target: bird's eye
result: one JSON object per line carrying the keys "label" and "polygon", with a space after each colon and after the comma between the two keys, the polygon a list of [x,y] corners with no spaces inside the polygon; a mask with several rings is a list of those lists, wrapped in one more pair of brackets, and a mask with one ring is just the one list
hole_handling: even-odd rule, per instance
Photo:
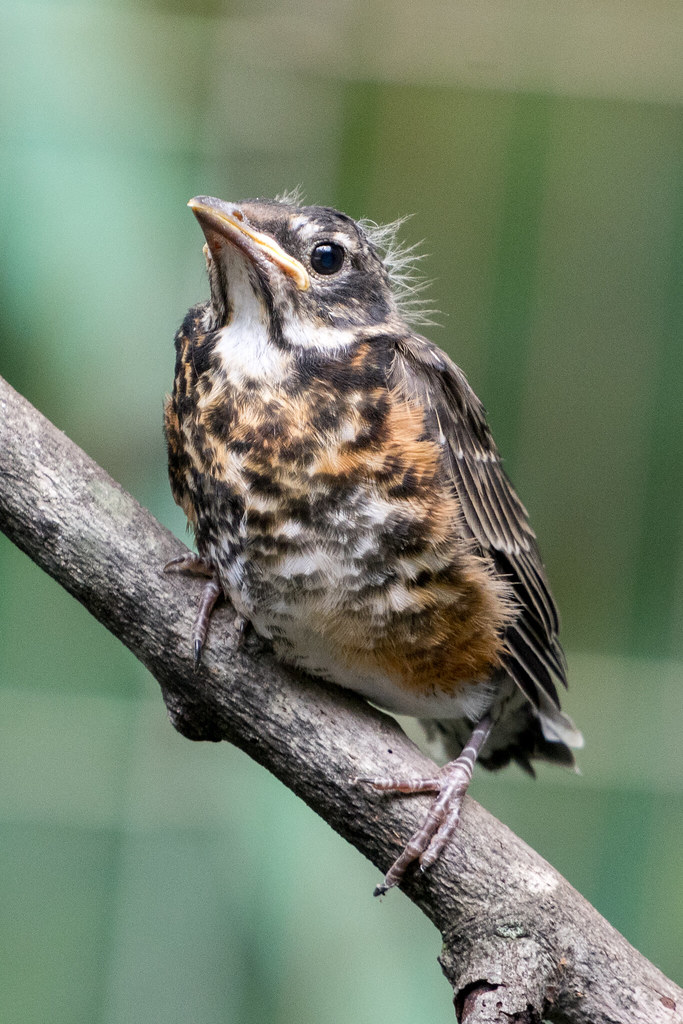
{"label": "bird's eye", "polygon": [[344,249],[341,245],[334,243],[323,243],[315,246],[311,254],[311,265],[313,270],[322,275],[329,275],[337,273],[343,265],[345,253]]}

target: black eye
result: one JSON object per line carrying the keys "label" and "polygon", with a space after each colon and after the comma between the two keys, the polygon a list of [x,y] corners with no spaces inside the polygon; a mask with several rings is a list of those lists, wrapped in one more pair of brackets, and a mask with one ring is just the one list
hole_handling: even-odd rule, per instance
{"label": "black eye", "polygon": [[311,253],[311,265],[314,271],[322,275],[330,275],[338,272],[341,268],[344,261],[345,251],[341,245],[334,243],[323,243],[316,246]]}

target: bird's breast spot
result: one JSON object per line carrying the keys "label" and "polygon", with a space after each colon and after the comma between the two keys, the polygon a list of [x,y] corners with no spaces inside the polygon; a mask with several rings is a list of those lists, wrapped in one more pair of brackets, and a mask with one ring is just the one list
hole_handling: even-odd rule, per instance
{"label": "bird's breast spot", "polygon": [[380,527],[384,525],[389,517],[395,515],[397,510],[397,504],[377,496],[379,495],[374,495],[367,500],[362,509],[362,515],[365,522],[369,527]]}
{"label": "bird's breast spot", "polygon": [[317,546],[301,552],[284,556],[277,565],[277,576],[286,579],[314,576],[318,579],[322,578],[326,580],[328,590],[337,585],[346,572],[345,563],[336,558],[322,547]]}
{"label": "bird's breast spot", "polygon": [[244,487],[246,499],[248,499],[247,512],[247,518],[249,512],[266,513],[278,513],[280,508],[280,500],[278,497],[253,491],[247,492]]}
{"label": "bird's breast spot", "polygon": [[294,519],[286,519],[280,525],[278,531],[278,535],[288,540],[294,540],[306,537],[307,529],[301,522]]}
{"label": "bird's breast spot", "polygon": [[339,428],[338,435],[339,442],[346,443],[355,440],[357,433],[357,427],[352,420],[348,419],[343,421]]}

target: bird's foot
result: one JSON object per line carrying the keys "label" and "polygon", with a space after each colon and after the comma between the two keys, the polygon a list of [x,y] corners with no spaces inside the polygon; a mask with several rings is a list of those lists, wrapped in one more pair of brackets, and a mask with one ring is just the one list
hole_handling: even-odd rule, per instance
{"label": "bird's foot", "polygon": [[192,628],[192,639],[194,655],[194,668],[196,672],[200,666],[202,652],[207,636],[211,614],[222,593],[221,588],[216,579],[214,578],[207,581],[202,588],[197,614]]}
{"label": "bird's foot", "polygon": [[374,896],[380,896],[401,882],[407,869],[414,861],[418,861],[422,872],[434,864],[456,829],[460,818],[462,803],[470,782],[477,757],[491,730],[492,721],[487,714],[475,727],[468,743],[457,758],[445,766],[436,777],[420,779],[401,779],[393,777],[360,778],[354,781],[368,784],[378,791],[400,793],[415,793],[434,792],[438,793],[420,827],[412,836],[403,851],[389,869],[383,882],[374,889]]}
{"label": "bird's foot", "polygon": [[212,565],[198,555],[191,553],[173,558],[164,567],[164,572],[186,573],[195,576],[208,578],[201,591],[197,614],[194,622],[191,635],[194,658],[194,666],[195,672],[199,668],[202,652],[207,636],[211,614],[222,593]]}
{"label": "bird's foot", "polygon": [[197,554],[189,552],[172,559],[164,565],[163,570],[166,573],[185,573],[190,575],[214,578],[214,570],[211,564]]}

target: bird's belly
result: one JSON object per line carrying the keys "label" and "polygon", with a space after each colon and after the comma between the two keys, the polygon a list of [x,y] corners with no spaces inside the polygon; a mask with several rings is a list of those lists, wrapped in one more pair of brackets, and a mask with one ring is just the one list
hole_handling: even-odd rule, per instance
{"label": "bird's belly", "polygon": [[[477,601],[479,583],[469,579],[452,552],[437,554],[429,549],[404,555],[395,548],[395,536],[377,501],[362,500],[323,516],[319,508],[316,527],[285,519],[263,532],[263,514],[251,515],[248,506],[243,522],[244,536],[239,554],[215,547],[211,555],[225,589],[237,609],[252,622],[257,632],[271,641],[279,659],[355,692],[395,713],[419,716],[478,717],[492,701],[493,687],[485,685],[495,670],[498,636],[473,636],[470,626]],[[415,578],[448,569],[449,583],[417,586]]]}
{"label": "bird's belly", "polygon": [[[452,686],[439,686],[435,673],[433,686],[417,687],[406,685],[403,675],[386,670],[370,656],[363,659],[361,664],[345,650],[333,646],[310,624],[298,623],[283,637],[273,637],[274,650],[281,659],[325,680],[360,694],[373,703],[396,714],[412,716],[457,719],[465,717],[471,719],[478,719],[494,701],[495,689],[493,685],[472,685],[475,681],[452,680]],[[264,635],[259,615],[255,617],[255,628]]]}

